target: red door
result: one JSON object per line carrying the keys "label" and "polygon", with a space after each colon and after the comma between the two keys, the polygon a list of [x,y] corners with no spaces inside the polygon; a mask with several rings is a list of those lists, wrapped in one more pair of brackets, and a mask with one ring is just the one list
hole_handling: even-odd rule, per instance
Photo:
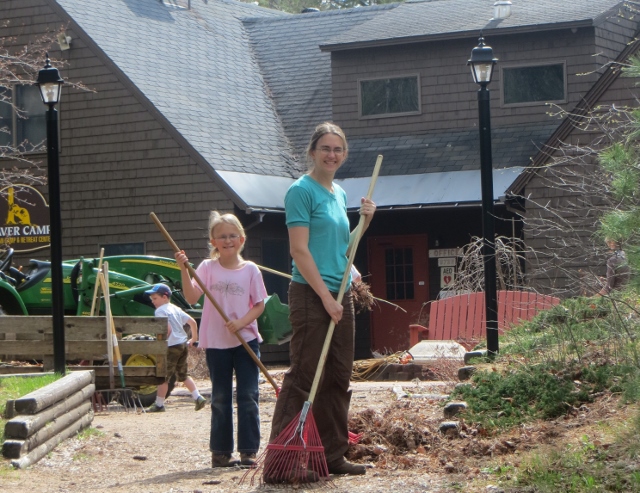
{"label": "red door", "polygon": [[378,306],[373,308],[371,315],[371,327],[372,349],[384,354],[409,349],[409,325],[425,319],[429,306],[424,304],[429,300],[428,251],[426,235],[408,235],[402,236],[372,237],[368,239],[370,277],[364,280],[370,284],[372,294],[398,305],[404,309],[406,313],[384,302],[378,302]]}

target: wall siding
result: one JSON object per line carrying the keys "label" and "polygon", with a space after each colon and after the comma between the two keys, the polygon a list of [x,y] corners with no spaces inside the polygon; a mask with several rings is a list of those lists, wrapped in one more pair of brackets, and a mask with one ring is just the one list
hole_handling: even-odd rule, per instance
{"label": "wall siding", "polygon": [[[67,85],[63,89],[60,106],[60,171],[64,258],[93,257],[99,255],[99,244],[145,242],[147,254],[172,256],[170,249],[148,216],[151,211],[155,212],[176,241],[196,262],[207,256],[207,223],[209,210],[234,211],[233,203],[198,163],[149,112],[129,86],[114,73],[81,38],[79,33],[67,27],[67,34],[73,38],[72,49],[61,53],[54,42],[51,51],[52,58],[65,60],[67,66],[58,66],[64,78],[74,82],[81,82],[94,92],[81,91]],[[9,1],[8,7],[2,9],[8,26],[5,32],[14,37],[16,47],[33,37],[57,31],[69,22],[60,17],[42,0]],[[33,156],[46,163],[46,154]],[[36,256],[45,259],[49,253],[45,250]],[[242,215],[241,220],[252,221]],[[47,186],[42,189],[46,197]]]}
{"label": "wall siding", "polygon": [[[558,294],[562,296],[578,295],[583,287],[580,270],[591,276],[604,276],[606,272],[605,257],[594,255],[594,248],[602,248],[601,241],[593,235],[598,223],[598,212],[588,208],[568,211],[569,201],[573,202],[581,194],[573,192],[567,187],[550,188],[546,178],[547,170],[543,169],[527,184],[523,195],[527,197],[523,231],[525,244],[534,251],[527,252],[527,270],[529,279],[534,286],[544,292]],[[636,84],[640,81],[635,79],[619,77],[599,100],[598,105],[606,109],[611,106],[637,108],[638,103],[634,96],[640,94]],[[563,217],[569,220],[579,219],[573,231],[542,231],[534,225],[539,225],[541,219],[555,219],[554,215],[543,206],[547,205],[563,212]],[[570,145],[589,145],[600,137],[599,133],[574,129],[567,140]],[[570,162],[560,166],[564,170],[582,173],[588,181],[588,165],[595,166],[595,155],[586,159],[587,167],[578,166]],[[583,245],[580,247],[569,247],[563,253],[565,260],[554,259],[553,252],[566,243]],[[606,203],[606,197],[589,197],[590,202],[597,206]],[[556,152],[552,158],[560,158],[560,153]],[[605,141],[600,147],[606,145]]]}
{"label": "wall siding", "polygon": [[[336,122],[340,123],[349,136],[401,135],[470,128],[477,124],[477,85],[473,83],[469,68],[466,64],[472,50],[477,44],[477,39],[471,39],[376,48],[332,53],[333,115]],[[569,29],[550,32],[491,37],[485,41],[493,47],[494,56],[500,59],[490,86],[493,127],[548,120],[549,107],[545,104],[515,107],[502,107],[500,101],[500,65],[543,62],[566,61],[569,101],[561,107],[568,109],[574,106],[584,92],[590,88],[597,78],[596,70],[598,66],[594,56],[596,52],[593,29],[583,28],[573,32]],[[422,115],[360,119],[358,113],[358,79],[416,73],[420,74]]]}

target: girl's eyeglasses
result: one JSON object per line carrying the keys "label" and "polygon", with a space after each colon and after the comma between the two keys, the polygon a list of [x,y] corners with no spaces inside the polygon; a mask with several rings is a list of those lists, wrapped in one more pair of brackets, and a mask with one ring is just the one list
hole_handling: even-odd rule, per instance
{"label": "girl's eyeglasses", "polygon": [[220,241],[225,241],[229,240],[234,241],[238,240],[240,237],[240,235],[236,234],[232,234],[230,235],[225,235],[217,237],[214,237],[215,240]]}

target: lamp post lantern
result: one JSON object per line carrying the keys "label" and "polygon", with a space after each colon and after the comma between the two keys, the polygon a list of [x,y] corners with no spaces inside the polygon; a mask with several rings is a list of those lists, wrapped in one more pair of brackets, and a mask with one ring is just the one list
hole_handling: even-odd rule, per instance
{"label": "lamp post lantern", "polygon": [[64,309],[62,263],[62,245],[59,164],[58,127],[58,113],[54,106],[60,101],[61,86],[64,82],[56,68],[52,67],[47,53],[45,66],[39,72],[36,84],[39,88],[43,102],[48,108],[46,115],[47,139],[48,186],[49,194],[50,224],[52,313],[53,333],[53,349],[54,371],[59,374],[65,375],[65,359]]}
{"label": "lamp post lantern", "polygon": [[489,356],[497,354],[499,350],[498,332],[496,270],[494,209],[493,204],[493,173],[491,143],[490,112],[490,93],[486,86],[491,82],[494,67],[497,61],[493,56],[492,48],[485,45],[484,38],[480,36],[478,46],[472,50],[471,57],[468,61],[475,82],[481,86],[478,93],[479,128],[482,207],[482,221],[483,243],[482,250],[484,265],[487,349]]}

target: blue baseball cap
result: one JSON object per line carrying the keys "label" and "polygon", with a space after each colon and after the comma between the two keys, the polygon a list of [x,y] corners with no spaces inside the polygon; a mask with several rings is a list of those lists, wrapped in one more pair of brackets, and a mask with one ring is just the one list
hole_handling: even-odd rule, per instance
{"label": "blue baseball cap", "polygon": [[148,295],[155,293],[166,296],[170,297],[171,295],[171,290],[167,285],[160,283],[154,285],[152,289],[148,290],[145,291],[145,294],[150,294]]}

